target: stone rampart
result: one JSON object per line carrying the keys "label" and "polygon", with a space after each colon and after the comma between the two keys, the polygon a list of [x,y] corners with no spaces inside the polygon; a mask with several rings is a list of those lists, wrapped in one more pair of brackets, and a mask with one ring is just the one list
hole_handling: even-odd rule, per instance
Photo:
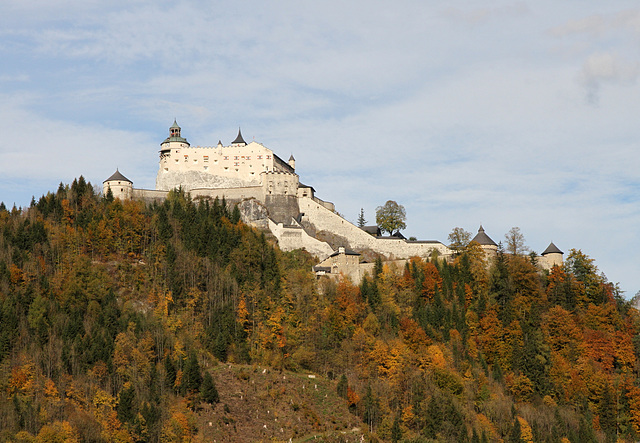
{"label": "stone rampart", "polygon": [[452,252],[445,245],[437,241],[410,242],[403,239],[389,238],[376,238],[351,223],[310,198],[299,198],[298,202],[300,210],[311,225],[312,229],[317,233],[324,231],[335,234],[348,240],[349,244],[343,245],[355,250],[364,250],[369,249],[390,259],[397,259],[408,258],[414,256],[429,257],[435,249],[442,256],[448,257]]}
{"label": "stone rampart", "polygon": [[328,244],[308,235],[301,226],[285,226],[281,223],[275,223],[269,219],[269,228],[273,235],[277,238],[280,249],[284,251],[289,251],[297,249],[304,249],[313,255],[320,257],[325,257],[333,253],[333,249]]}

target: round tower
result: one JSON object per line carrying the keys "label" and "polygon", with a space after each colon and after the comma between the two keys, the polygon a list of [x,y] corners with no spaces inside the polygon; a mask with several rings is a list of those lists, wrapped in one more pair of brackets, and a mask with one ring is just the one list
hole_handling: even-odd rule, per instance
{"label": "round tower", "polygon": [[552,241],[549,246],[541,254],[543,260],[541,264],[544,269],[550,269],[554,266],[563,266],[563,253]]}
{"label": "round tower", "polygon": [[478,231],[478,232],[474,238],[471,241],[479,244],[484,252],[489,256],[497,256],[497,245],[486,233],[481,224]]}
{"label": "round tower", "polygon": [[128,179],[123,175],[117,169],[115,173],[103,182],[103,193],[106,197],[110,188],[112,194],[114,198],[118,198],[122,200],[128,199],[132,199],[133,189],[133,182]]}
{"label": "round tower", "polygon": [[188,142],[185,138],[181,137],[181,129],[174,118],[174,123],[169,129],[169,135],[161,144],[160,158],[163,159],[163,156],[170,155],[171,149],[187,148],[190,146]]}

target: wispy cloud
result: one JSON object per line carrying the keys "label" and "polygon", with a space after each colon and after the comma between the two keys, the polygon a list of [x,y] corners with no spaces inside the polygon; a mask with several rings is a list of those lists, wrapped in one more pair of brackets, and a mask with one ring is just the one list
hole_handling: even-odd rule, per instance
{"label": "wispy cloud", "polygon": [[[410,236],[444,240],[454,225],[475,231],[481,222],[496,241],[512,226],[520,226],[534,250],[542,250],[552,239],[560,248],[584,247],[607,273],[630,293],[640,289],[640,279],[625,266],[640,246],[640,239],[622,233],[638,230],[637,187],[640,92],[637,87],[640,32],[638,8],[630,1],[617,5],[521,1],[503,3],[453,0],[445,6],[416,1],[391,5],[387,2],[239,2],[223,6],[205,1],[11,1],[3,2],[3,26],[0,30],[0,55],[4,62],[0,82],[0,118],[15,135],[0,142],[0,200],[25,205],[47,183],[71,180],[81,174],[98,184],[117,167],[138,186],[153,187],[159,146],[175,116],[191,144],[208,145],[231,141],[240,125],[246,138],[254,138],[282,155],[295,154],[302,181],[314,186],[322,197],[336,202],[338,210],[355,220],[361,206],[372,222],[375,208],[388,199],[396,199],[407,207]],[[31,192],[24,179],[39,183]]]}

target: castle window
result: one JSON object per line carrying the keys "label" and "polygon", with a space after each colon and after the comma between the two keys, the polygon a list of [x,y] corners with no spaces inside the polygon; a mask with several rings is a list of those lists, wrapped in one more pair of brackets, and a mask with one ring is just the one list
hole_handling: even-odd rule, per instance
{"label": "castle window", "polygon": [[228,170],[229,168],[228,167],[224,167],[224,170]]}
{"label": "castle window", "polygon": [[203,159],[204,162],[208,162],[209,158],[208,156],[204,156]]}
{"label": "castle window", "polygon": [[179,161],[179,159],[175,159],[175,163],[178,163]]}
{"label": "castle window", "polygon": [[262,155],[258,155],[257,158],[257,159],[261,160],[262,159]]}
{"label": "castle window", "polygon": [[204,169],[205,171],[208,170],[208,166],[204,166]]}
{"label": "castle window", "polygon": [[224,156],[223,160],[224,159],[225,160],[229,160],[229,156]]}
{"label": "castle window", "polygon": [[250,156],[246,156],[246,160],[250,160],[252,158]]}
{"label": "castle window", "polygon": [[271,159],[271,157],[272,156],[268,155],[267,154],[266,159]]}
{"label": "castle window", "polygon": [[239,166],[239,162],[234,162],[234,166]]}
{"label": "castle window", "polygon": [[239,160],[239,156],[234,156],[234,160]]}

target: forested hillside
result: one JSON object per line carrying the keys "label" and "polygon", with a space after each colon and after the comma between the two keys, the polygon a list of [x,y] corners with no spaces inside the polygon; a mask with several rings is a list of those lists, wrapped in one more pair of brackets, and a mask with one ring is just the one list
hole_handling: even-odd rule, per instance
{"label": "forested hillside", "polygon": [[35,201],[25,210],[0,208],[0,440],[17,442],[299,441],[349,441],[466,442],[561,442],[636,441],[640,436],[639,315],[596,268],[594,261],[578,250],[570,250],[564,266],[542,274],[529,256],[515,256],[499,251],[497,259],[489,265],[476,244],[463,247],[453,263],[415,259],[403,270],[390,269],[379,260],[374,273],[359,286],[327,280],[317,281],[311,271],[314,260],[302,250],[283,254],[263,234],[241,223],[239,211],[222,201],[193,202],[181,192],[172,192],[166,202],[149,205],[95,194],[93,187],[81,178]]}

